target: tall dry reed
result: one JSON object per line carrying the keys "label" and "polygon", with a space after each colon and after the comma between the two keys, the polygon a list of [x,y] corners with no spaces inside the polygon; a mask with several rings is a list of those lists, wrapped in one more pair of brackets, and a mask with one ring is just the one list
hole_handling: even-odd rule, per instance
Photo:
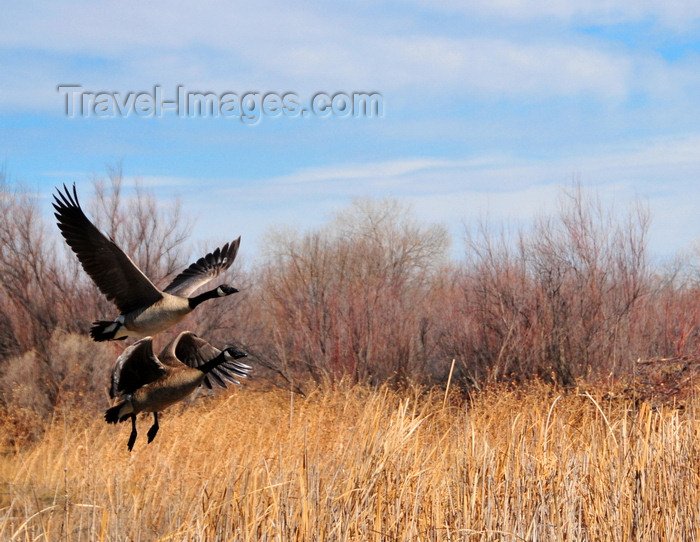
{"label": "tall dry reed", "polygon": [[700,521],[700,431],[694,398],[682,410],[580,393],[560,395],[546,387],[485,391],[467,401],[453,393],[445,403],[443,393],[341,386],[303,398],[280,391],[244,390],[228,397],[206,398],[165,412],[156,441],[146,445],[145,432],[151,420],[139,419],[140,434],[132,454],[125,449],[129,426],[106,426],[97,412],[81,415],[68,411],[54,420],[41,440],[29,450],[9,451],[0,460],[0,540],[225,540],[248,541],[271,540],[325,541],[444,540],[697,540]]}

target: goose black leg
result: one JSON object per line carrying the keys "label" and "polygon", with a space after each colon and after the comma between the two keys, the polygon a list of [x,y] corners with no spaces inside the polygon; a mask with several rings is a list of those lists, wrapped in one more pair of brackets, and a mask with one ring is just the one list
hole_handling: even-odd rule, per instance
{"label": "goose black leg", "polygon": [[159,429],[158,418],[158,412],[154,412],[154,422],[147,434],[148,436],[148,443],[152,442],[154,439]]}
{"label": "goose black leg", "polygon": [[136,417],[133,413],[128,416],[131,418],[132,424],[132,430],[127,445],[130,452],[132,451],[137,436],[136,423]]}

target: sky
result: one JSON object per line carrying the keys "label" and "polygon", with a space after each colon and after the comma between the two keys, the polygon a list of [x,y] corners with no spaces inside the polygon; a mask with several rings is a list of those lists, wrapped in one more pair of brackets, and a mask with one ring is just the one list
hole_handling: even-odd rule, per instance
{"label": "sky", "polygon": [[[576,179],[599,194],[604,203],[621,208],[639,198],[651,209],[650,249],[654,255],[671,256],[692,246],[700,236],[700,5],[696,0],[639,1],[617,0],[497,0],[284,2],[260,0],[255,2],[99,2],[70,0],[63,2],[3,2],[0,20],[0,162],[10,177],[38,189],[47,218],[54,186],[76,182],[82,200],[92,195],[91,180],[121,162],[128,185],[137,180],[161,198],[181,197],[184,211],[195,219],[194,239],[222,241],[242,234],[241,253],[257,254],[267,229],[283,226],[315,228],[357,197],[396,197],[411,205],[420,220],[447,224],[458,254],[464,225],[486,216],[495,221],[523,221],[554,208],[560,190]],[[217,115],[155,103],[175,101],[179,91],[189,101],[195,92],[212,95]],[[342,109],[342,97],[356,94],[379,96],[375,115]],[[314,95],[338,96],[337,109],[310,111]],[[286,95],[299,107],[281,109]],[[245,97],[238,110],[224,107]],[[240,115],[247,103],[256,114]],[[262,97],[269,95],[268,109],[262,111]]]}

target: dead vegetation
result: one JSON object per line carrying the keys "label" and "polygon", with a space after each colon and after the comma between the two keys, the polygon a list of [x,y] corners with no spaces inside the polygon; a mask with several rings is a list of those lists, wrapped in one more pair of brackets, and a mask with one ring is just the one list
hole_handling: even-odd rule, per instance
{"label": "dead vegetation", "polygon": [[[271,232],[260,260],[225,277],[242,291],[172,330],[193,329],[219,347],[234,343],[247,351],[256,367],[255,383],[243,392],[199,400],[167,411],[158,441],[127,454],[115,429],[103,423],[108,370],[124,345],[91,343],[86,333],[91,321],[115,313],[60,242],[54,225],[41,220],[36,196],[0,173],[0,182],[0,324],[0,539],[21,540],[631,540],[695,540],[698,520],[697,370],[699,357],[700,288],[690,261],[667,267],[651,263],[645,248],[650,219],[642,205],[614,212],[576,186],[564,191],[557,211],[511,229],[483,222],[466,229],[467,256],[458,262],[447,257],[450,240],[443,225],[420,224],[406,207],[393,200],[355,202],[322,228],[305,232]],[[137,264],[163,283],[188,262],[188,226],[177,203],[163,207],[142,187],[131,197],[124,196],[120,168],[113,169],[107,180],[97,181],[93,208],[103,216],[101,227],[133,256]]]}
{"label": "dead vegetation", "polygon": [[0,538],[11,540],[361,540],[695,540],[700,519],[700,486],[697,469],[700,451],[695,395],[682,410],[623,400],[611,400],[579,390],[564,395],[545,385],[481,391],[466,403],[460,394],[426,393],[417,388],[376,388],[340,385],[309,393],[305,399],[281,390],[256,391],[252,389],[167,411],[163,434],[150,445],[139,444],[131,454],[116,444],[123,438],[92,413],[67,412],[55,419],[35,446],[0,458]]}

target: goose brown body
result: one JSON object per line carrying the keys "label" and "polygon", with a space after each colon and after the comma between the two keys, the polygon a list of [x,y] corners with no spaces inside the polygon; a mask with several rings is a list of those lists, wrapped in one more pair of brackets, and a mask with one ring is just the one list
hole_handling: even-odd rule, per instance
{"label": "goose brown body", "polygon": [[122,399],[119,403],[105,412],[105,419],[109,424],[131,419],[133,426],[127,448],[132,449],[137,435],[135,421],[137,413],[150,412],[154,413],[154,423],[148,433],[148,442],[152,441],[158,430],[158,412],[187,397],[201,385],[226,387],[227,383],[240,384],[239,379],[246,378],[251,367],[235,360],[246,357],[246,354],[233,348],[227,348],[222,351],[190,332],[186,331],[181,333],[162,350],[158,357],[152,351],[152,337],[146,337],[129,346],[116,361],[112,373],[110,395]]}
{"label": "goose brown body", "polygon": [[119,419],[131,413],[136,415],[143,412],[158,412],[184,399],[194,392],[202,384],[205,374],[195,369],[175,367],[170,369],[165,377],[139,388],[124,401],[119,412]]}

